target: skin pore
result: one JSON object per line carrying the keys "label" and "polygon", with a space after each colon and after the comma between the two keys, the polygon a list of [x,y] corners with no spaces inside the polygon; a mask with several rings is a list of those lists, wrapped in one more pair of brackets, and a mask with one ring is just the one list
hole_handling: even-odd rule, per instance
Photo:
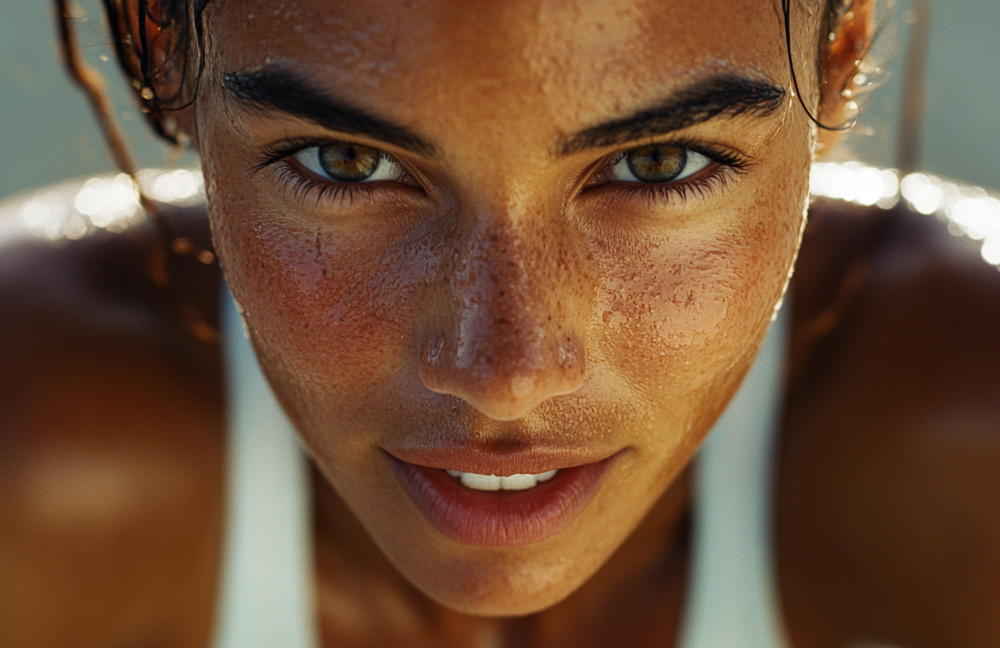
{"label": "skin pore", "polygon": [[[562,3],[549,2],[275,3],[214,1],[207,10],[207,63],[195,115],[217,249],[267,375],[323,475],[392,564],[420,591],[451,610],[484,617],[525,615],[550,608],[581,588],[638,527],[676,530],[683,507],[656,504],[677,478],[749,366],[787,282],[803,227],[814,127],[786,93],[790,80],[777,1]],[[392,459],[443,449],[473,458],[482,453],[542,464],[564,458],[613,459],[593,500],[564,529],[540,542],[510,547],[469,546],[440,533],[413,505],[393,471]],[[385,151],[401,170],[390,179],[341,186],[304,166],[310,148],[344,142]],[[682,146],[689,160],[703,154],[709,164],[683,180],[657,185],[620,179],[615,156],[650,144]],[[776,89],[745,109],[723,109],[704,119],[662,117],[694,93],[727,80],[736,86]],[[298,99],[273,99],[291,84]],[[725,107],[725,91],[707,97]]]}

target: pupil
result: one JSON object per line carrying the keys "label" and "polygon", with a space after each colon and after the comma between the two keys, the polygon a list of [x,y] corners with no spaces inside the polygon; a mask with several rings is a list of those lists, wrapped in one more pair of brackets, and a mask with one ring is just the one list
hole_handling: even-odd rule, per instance
{"label": "pupil", "polygon": [[627,158],[628,167],[635,177],[643,182],[654,183],[662,183],[670,181],[677,177],[685,167],[687,159],[687,153],[683,147],[667,145],[653,145],[636,149],[628,153]]}
{"label": "pupil", "polygon": [[321,167],[332,179],[345,182],[357,182],[369,178],[375,171],[380,161],[380,155],[378,151],[369,147],[353,144],[331,144],[319,147],[319,158]]}

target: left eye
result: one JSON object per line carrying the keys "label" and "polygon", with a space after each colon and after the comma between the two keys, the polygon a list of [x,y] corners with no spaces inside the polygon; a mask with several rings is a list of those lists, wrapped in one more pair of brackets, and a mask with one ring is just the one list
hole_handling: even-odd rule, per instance
{"label": "left eye", "polygon": [[695,174],[709,166],[712,161],[705,156],[682,146],[662,144],[641,147],[625,152],[613,162],[609,173],[610,179],[615,181],[660,184],[684,179]]}
{"label": "left eye", "polygon": [[328,144],[306,148],[294,154],[294,159],[306,169],[323,178],[342,183],[357,183],[387,180],[398,180],[403,174],[400,164],[386,153],[374,148],[347,142],[336,142]]}

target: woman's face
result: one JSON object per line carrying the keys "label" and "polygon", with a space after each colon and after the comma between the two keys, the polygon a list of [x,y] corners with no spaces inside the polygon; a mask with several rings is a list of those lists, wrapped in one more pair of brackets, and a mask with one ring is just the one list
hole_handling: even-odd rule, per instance
{"label": "woman's face", "polygon": [[[778,0],[505,0],[370,0],[366,2],[213,0],[207,12],[207,65],[197,108],[198,138],[207,176],[216,245],[268,377],[318,466],[398,569],[429,596],[458,610],[485,615],[524,614],[551,606],[589,578],[634,529],[684,467],[749,366],[789,276],[802,228],[812,141],[812,127],[792,96]],[[489,475],[558,473],[534,478],[495,479],[450,475],[446,470]],[[796,61],[805,86],[815,60]]]}

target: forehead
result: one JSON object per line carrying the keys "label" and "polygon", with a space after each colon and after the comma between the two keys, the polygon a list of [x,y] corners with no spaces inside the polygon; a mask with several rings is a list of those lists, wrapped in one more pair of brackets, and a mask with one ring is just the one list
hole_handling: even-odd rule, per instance
{"label": "forehead", "polygon": [[301,71],[353,103],[378,106],[384,115],[411,122],[412,110],[422,111],[422,118],[459,115],[465,109],[481,119],[521,113],[537,115],[568,129],[633,110],[704,74],[724,72],[760,77],[784,86],[786,62],[779,0],[456,0],[367,0],[363,2],[332,2],[328,0],[216,0],[208,5],[214,56],[223,72],[249,70],[276,62]]}

